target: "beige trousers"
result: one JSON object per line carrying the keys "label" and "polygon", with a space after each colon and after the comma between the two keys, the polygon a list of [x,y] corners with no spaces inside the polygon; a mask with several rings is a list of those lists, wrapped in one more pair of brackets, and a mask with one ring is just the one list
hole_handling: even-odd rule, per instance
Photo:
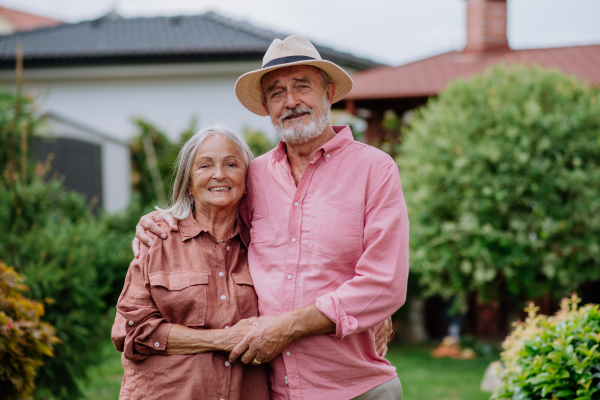
{"label": "beige trousers", "polygon": [[397,376],[389,381],[377,386],[370,390],[352,399],[353,400],[402,400],[402,386]]}

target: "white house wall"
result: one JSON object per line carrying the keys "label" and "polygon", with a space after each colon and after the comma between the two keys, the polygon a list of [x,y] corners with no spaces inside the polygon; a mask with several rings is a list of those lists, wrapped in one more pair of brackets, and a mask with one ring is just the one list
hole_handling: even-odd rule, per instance
{"label": "white house wall", "polygon": [[[256,62],[232,62],[226,63],[90,67],[41,69],[24,71],[25,89],[36,93],[43,111],[55,112],[112,135],[117,139],[126,140],[136,133],[131,118],[141,117],[155,124],[173,139],[178,138],[179,134],[188,127],[192,117],[196,117],[200,127],[222,122],[240,135],[245,127],[258,129],[274,137],[274,132],[268,118],[255,115],[246,110],[238,101],[234,92],[235,82],[242,73],[261,66]],[[12,84],[15,72],[3,70],[0,74],[0,83]]]}

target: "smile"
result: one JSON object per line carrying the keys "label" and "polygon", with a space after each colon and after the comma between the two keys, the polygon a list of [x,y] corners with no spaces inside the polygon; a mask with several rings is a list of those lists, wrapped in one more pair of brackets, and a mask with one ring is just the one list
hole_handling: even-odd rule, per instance
{"label": "smile", "polygon": [[213,188],[209,188],[209,191],[214,192],[227,192],[231,190],[231,187],[215,187]]}
{"label": "smile", "polygon": [[305,112],[303,113],[293,114],[285,118],[285,120],[290,119],[294,119],[299,118],[303,116],[309,114]]}

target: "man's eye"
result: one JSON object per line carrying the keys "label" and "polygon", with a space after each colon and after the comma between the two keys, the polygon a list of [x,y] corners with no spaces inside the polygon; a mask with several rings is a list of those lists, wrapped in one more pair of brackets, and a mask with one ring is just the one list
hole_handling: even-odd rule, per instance
{"label": "man's eye", "polygon": [[234,167],[237,165],[234,163],[231,163],[227,164],[227,167]]}
{"label": "man's eye", "polygon": [[281,93],[282,92],[276,92],[272,94],[272,98],[278,97]]}

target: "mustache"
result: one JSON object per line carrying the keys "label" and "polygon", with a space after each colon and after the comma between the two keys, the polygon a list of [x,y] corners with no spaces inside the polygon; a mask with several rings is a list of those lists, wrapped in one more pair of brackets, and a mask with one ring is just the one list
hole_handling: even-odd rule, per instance
{"label": "mustache", "polygon": [[282,123],[287,118],[292,115],[297,114],[304,113],[308,113],[311,117],[312,119],[312,110],[308,108],[295,107],[294,109],[288,109],[283,112],[279,119],[279,122]]}

